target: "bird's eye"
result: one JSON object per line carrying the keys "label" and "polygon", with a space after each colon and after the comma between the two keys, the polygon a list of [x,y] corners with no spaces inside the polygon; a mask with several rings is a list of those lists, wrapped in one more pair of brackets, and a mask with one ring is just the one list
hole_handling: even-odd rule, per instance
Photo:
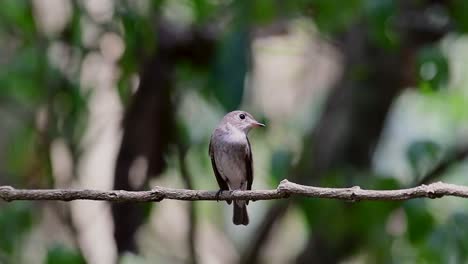
{"label": "bird's eye", "polygon": [[239,115],[240,119],[245,119],[245,115],[243,114],[241,114]]}

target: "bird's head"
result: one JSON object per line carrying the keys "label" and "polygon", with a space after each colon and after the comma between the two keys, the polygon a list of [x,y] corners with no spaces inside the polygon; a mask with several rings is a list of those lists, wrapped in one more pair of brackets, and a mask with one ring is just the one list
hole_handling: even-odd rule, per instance
{"label": "bird's head", "polygon": [[242,131],[247,134],[253,127],[264,127],[265,125],[255,120],[252,115],[244,111],[242,111],[236,110],[238,111],[234,111],[230,112],[224,116],[222,122],[226,124],[228,124]]}

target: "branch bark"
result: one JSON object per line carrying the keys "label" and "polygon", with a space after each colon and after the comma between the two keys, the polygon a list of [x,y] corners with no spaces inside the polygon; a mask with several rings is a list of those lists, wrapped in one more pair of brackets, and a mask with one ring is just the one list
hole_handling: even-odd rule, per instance
{"label": "branch bark", "polygon": [[47,200],[51,201],[94,200],[117,202],[159,202],[165,199],[189,201],[238,200],[250,200],[254,201],[261,200],[285,199],[292,195],[300,197],[331,199],[351,201],[377,200],[380,201],[398,201],[419,198],[440,198],[444,196],[451,196],[464,198],[468,198],[468,186],[464,186],[438,182],[427,185],[421,185],[413,188],[394,190],[370,190],[362,189],[358,186],[347,188],[327,188],[302,185],[291,182],[287,180],[283,180],[277,188],[273,190],[233,191],[226,191],[221,193],[218,198],[216,191],[198,190],[179,189],[156,186],[153,190],[145,191],[130,191],[116,190],[106,191],[81,189],[45,189],[39,190],[17,189],[10,186],[0,186],[0,199],[5,201],[26,200]]}

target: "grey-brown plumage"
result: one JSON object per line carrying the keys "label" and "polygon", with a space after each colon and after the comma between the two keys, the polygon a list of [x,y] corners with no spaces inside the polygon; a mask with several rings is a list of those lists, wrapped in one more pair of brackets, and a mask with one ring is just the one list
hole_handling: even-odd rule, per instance
{"label": "grey-brown plumage", "polygon": [[[234,111],[225,115],[218,126],[214,130],[210,141],[209,152],[211,159],[213,170],[220,188],[220,192],[226,190],[251,190],[253,179],[253,166],[251,148],[247,135],[251,128],[256,127],[265,126],[257,121],[249,113],[242,111]],[[237,225],[247,225],[249,221],[246,205],[249,201],[235,201],[233,204],[233,223]],[[227,201],[229,205],[232,201]]]}

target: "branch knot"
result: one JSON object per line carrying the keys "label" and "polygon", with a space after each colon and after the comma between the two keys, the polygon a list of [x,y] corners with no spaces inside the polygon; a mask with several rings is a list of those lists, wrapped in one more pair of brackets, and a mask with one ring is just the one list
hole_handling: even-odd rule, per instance
{"label": "branch knot", "polygon": [[12,201],[9,194],[15,190],[12,186],[0,186],[0,198],[5,201],[8,202]]}
{"label": "branch knot", "polygon": [[278,193],[288,193],[290,188],[289,185],[292,183],[290,182],[286,179],[285,179],[281,181],[277,188]]}
{"label": "branch knot", "polygon": [[156,202],[158,202],[162,201],[165,197],[165,195],[161,192],[162,188],[158,186],[156,186],[152,188],[151,192],[152,200]]}
{"label": "branch knot", "polygon": [[351,202],[358,202],[362,199],[360,199],[358,193],[361,189],[360,186],[354,186],[350,188],[351,192],[350,198],[351,200]]}

